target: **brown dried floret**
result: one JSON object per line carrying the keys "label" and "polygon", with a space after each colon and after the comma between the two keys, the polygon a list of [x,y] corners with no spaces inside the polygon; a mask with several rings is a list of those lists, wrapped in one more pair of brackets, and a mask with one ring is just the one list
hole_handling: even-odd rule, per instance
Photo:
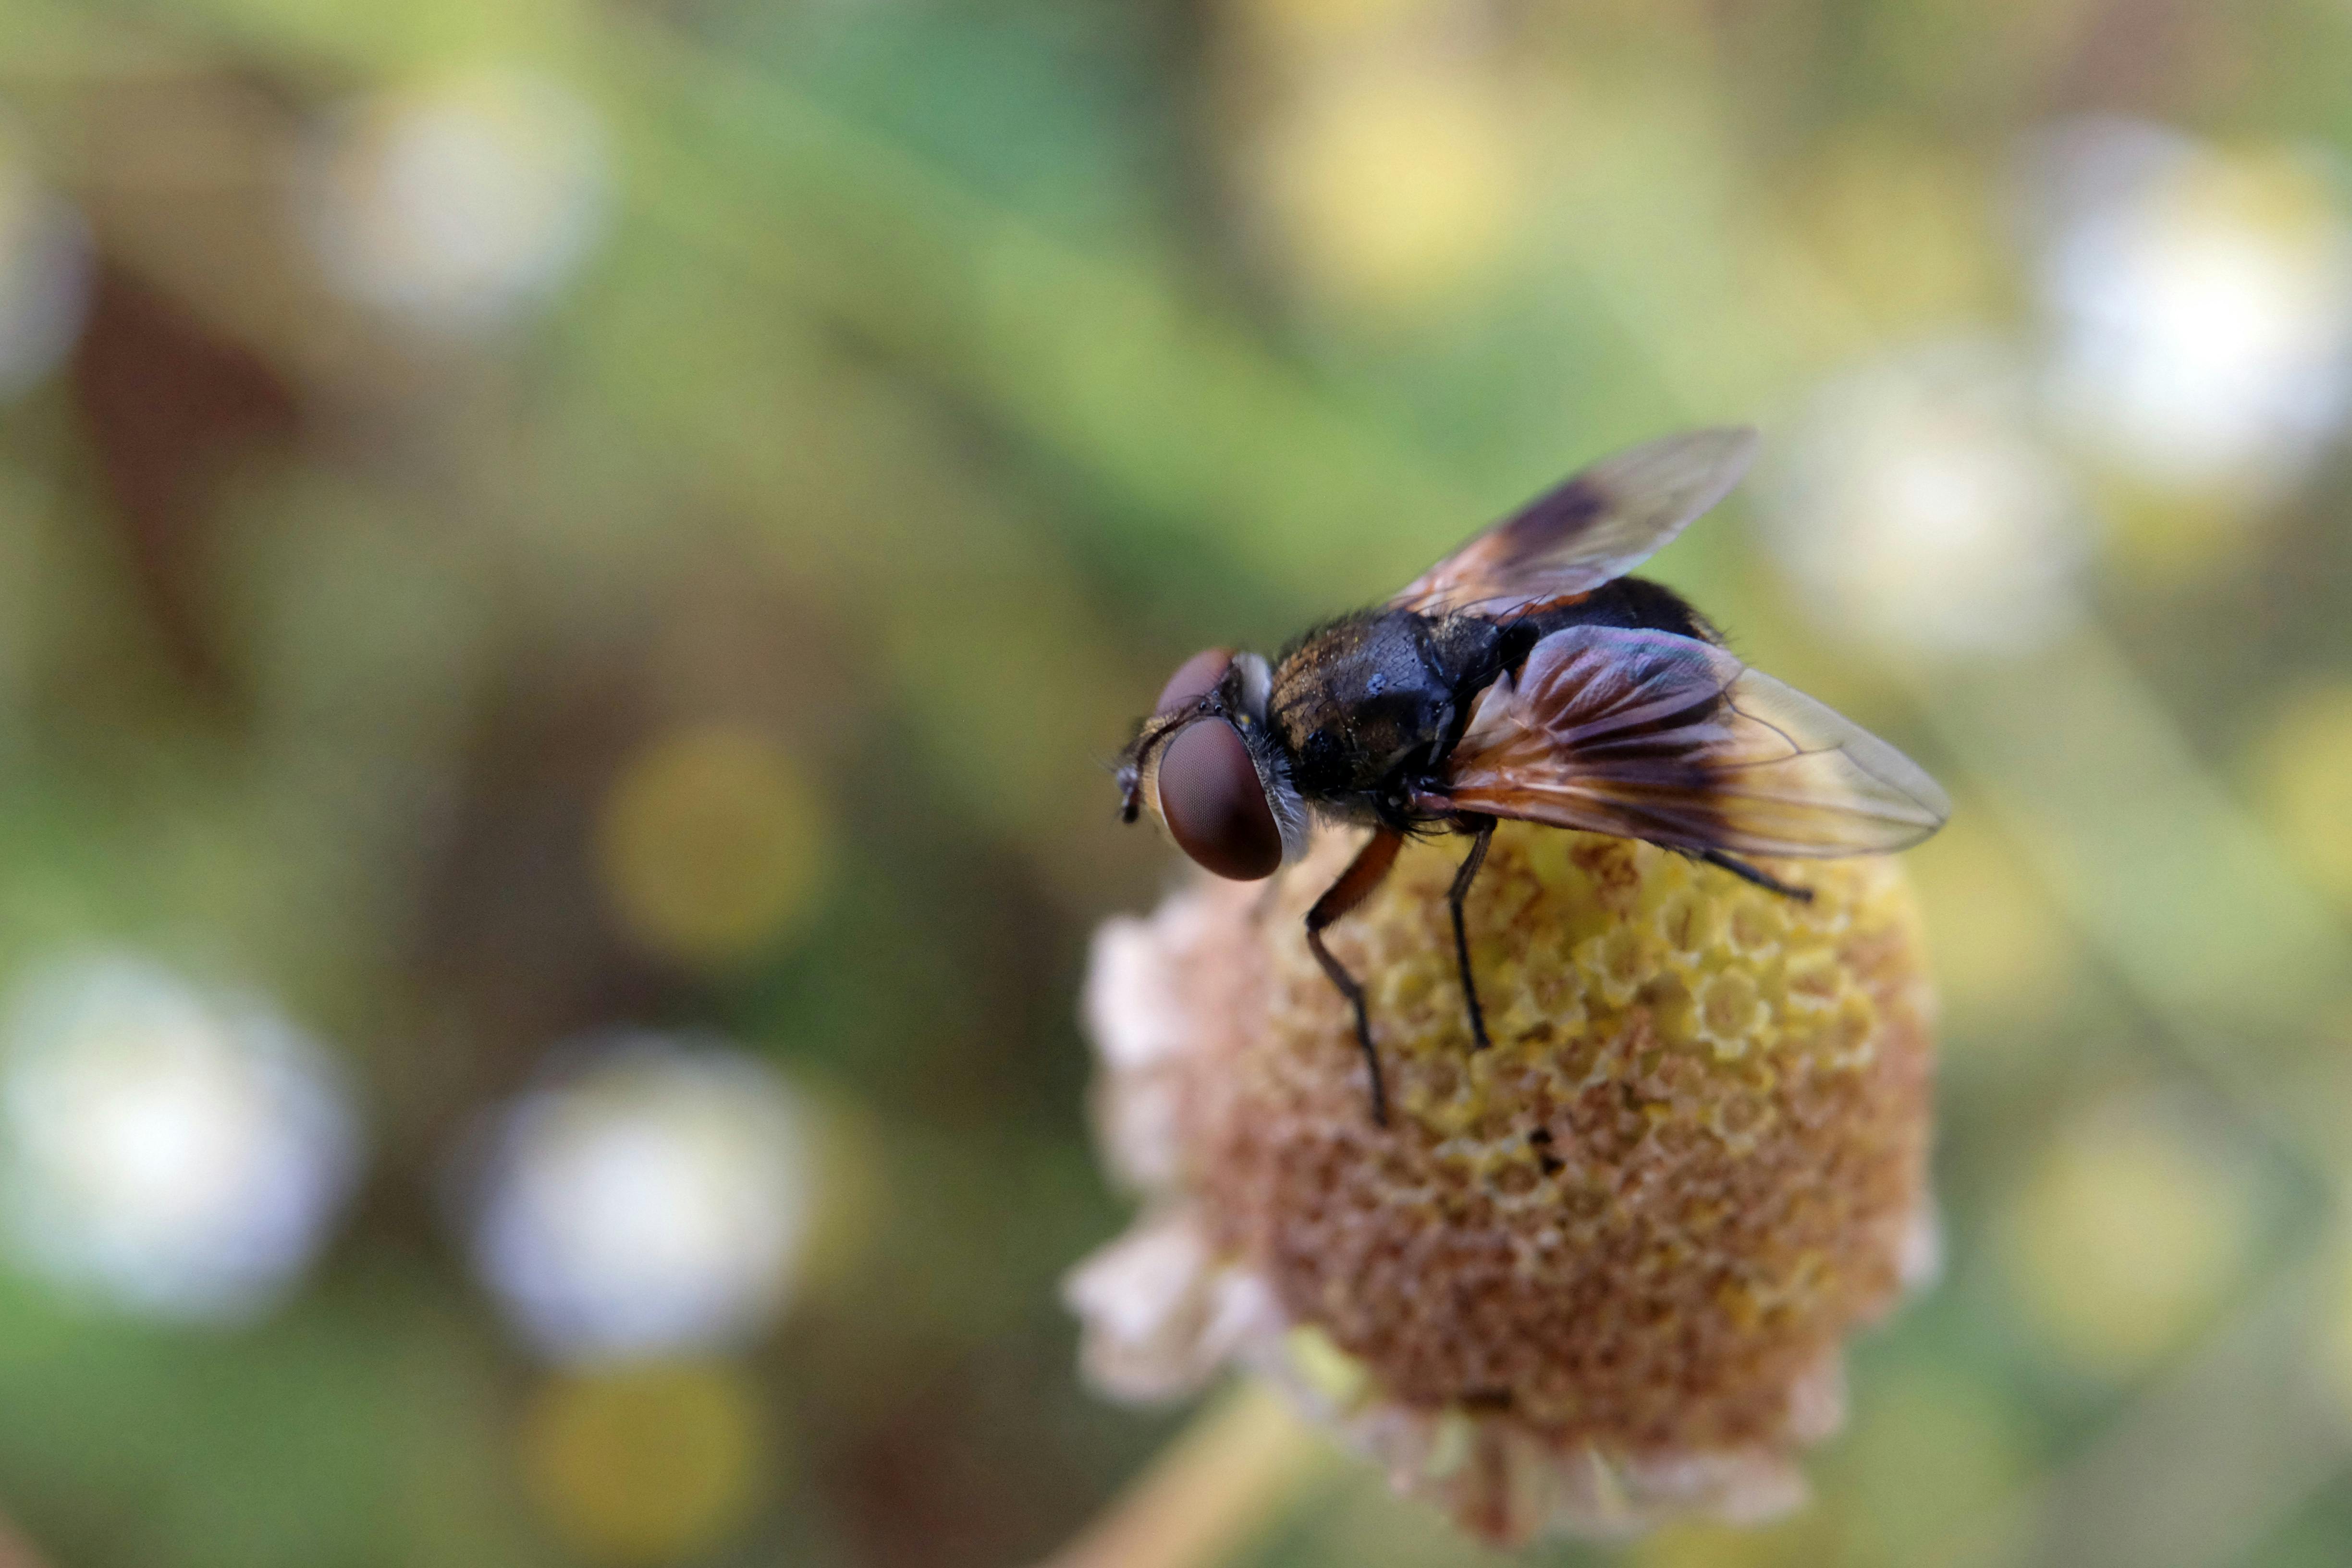
{"label": "brown dried floret", "polygon": [[1469,906],[1470,947],[1495,1044],[1472,1051],[1444,900],[1458,847],[1410,846],[1385,888],[1331,932],[1332,948],[1366,982],[1395,1114],[1376,1127],[1349,1013],[1304,946],[1300,918],[1353,846],[1334,839],[1271,887],[1193,883],[1148,921],[1113,921],[1097,940],[1088,1013],[1107,1068],[1097,1103],[1108,1157],[1153,1200],[1145,1222],[1072,1277],[1092,1370],[1116,1390],[1145,1395],[1180,1392],[1232,1358],[1274,1374],[1386,1461],[1401,1488],[1438,1495],[1471,1530],[1503,1542],[1543,1528],[1626,1529],[1682,1509],[1755,1518],[1802,1495],[1792,1453],[1837,1425],[1840,1343],[1932,1266],[1925,1170],[1929,1125],[1929,1005],[1913,905],[1891,861],[1853,860],[1771,868],[1816,891],[1801,903],[1642,843],[1506,823]]}

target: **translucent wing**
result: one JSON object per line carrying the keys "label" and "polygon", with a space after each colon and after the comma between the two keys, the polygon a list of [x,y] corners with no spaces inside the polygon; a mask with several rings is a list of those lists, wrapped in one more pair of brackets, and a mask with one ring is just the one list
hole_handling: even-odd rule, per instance
{"label": "translucent wing", "polygon": [[1515,682],[1508,676],[1480,694],[1465,735],[1451,756],[1444,795],[1454,808],[1643,839],[1675,848],[1785,857],[1828,858],[1901,849],[1929,836],[1948,817],[1948,797],[1922,770],[1892,747],[1809,697],[1755,671],[1713,645],[1664,632],[1580,626],[1560,631],[1538,643]]}
{"label": "translucent wing", "polygon": [[1479,534],[1393,597],[1393,606],[1424,612],[1473,612],[1490,615],[1574,597],[1626,574],[1672,540],[1686,524],[1721,500],[1745,472],[1757,447],[1753,430],[1717,427],[1664,437],[1606,458],[1560,484],[1513,516]]}

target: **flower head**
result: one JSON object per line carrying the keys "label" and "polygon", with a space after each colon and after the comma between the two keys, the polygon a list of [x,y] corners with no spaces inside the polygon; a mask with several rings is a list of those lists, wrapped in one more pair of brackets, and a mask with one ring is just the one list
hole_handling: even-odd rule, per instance
{"label": "flower head", "polygon": [[1792,1454],[1838,1424],[1841,1341],[1933,1268],[1927,1192],[1930,1014],[1914,907],[1889,861],[1776,865],[1816,894],[1801,903],[1643,843],[1505,823],[1468,908],[1471,953],[1494,1044],[1472,1052],[1444,897],[1457,858],[1444,845],[1411,845],[1382,890],[1330,932],[1333,948],[1366,983],[1394,1115],[1375,1126],[1348,1012],[1303,943],[1301,919],[1351,847],[1328,841],[1267,889],[1202,880],[1177,892],[1150,919],[1114,921],[1097,937],[1087,1008],[1103,1063],[1097,1113],[1108,1162],[1150,1198],[1139,1225],[1071,1276],[1088,1371],[1113,1393],[1150,1397],[1185,1391],[1230,1360],[1266,1372],[1388,1466],[1399,1489],[1433,1496],[1479,1535],[1512,1542],[1546,1528],[1622,1531],[1682,1510],[1757,1518],[1802,1496]]}

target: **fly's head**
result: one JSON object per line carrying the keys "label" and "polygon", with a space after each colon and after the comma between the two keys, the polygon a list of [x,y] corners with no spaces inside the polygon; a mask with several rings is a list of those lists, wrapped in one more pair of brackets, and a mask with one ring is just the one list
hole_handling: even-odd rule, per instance
{"label": "fly's head", "polygon": [[1118,765],[1123,819],[1132,821],[1148,805],[1187,856],[1215,875],[1236,880],[1263,879],[1304,848],[1307,828],[1305,807],[1290,780],[1290,760],[1266,725],[1271,673],[1262,657],[1214,647],[1180,665]]}

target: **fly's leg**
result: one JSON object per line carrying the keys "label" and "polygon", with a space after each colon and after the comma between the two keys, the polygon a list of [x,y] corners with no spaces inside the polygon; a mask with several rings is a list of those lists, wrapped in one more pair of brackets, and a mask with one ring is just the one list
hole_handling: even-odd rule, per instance
{"label": "fly's leg", "polygon": [[1403,840],[1399,834],[1384,826],[1376,831],[1339,878],[1318,899],[1305,917],[1306,939],[1310,951],[1332,983],[1352,1006],[1359,1046],[1368,1069],[1373,1120],[1381,1128],[1388,1125],[1387,1102],[1381,1068],[1373,1045],[1363,988],[1327,948],[1321,931],[1360,904],[1377,888],[1391,868]]}
{"label": "fly's leg", "polygon": [[1475,982],[1467,943],[1465,915],[1465,898],[1484,862],[1495,830],[1495,820],[1490,817],[1465,818],[1465,826],[1473,821],[1474,842],[1458,870],[1448,895],[1459,975],[1467,1007],[1475,1050],[1486,1048],[1491,1044]]}
{"label": "fly's leg", "polygon": [[1783,882],[1757,868],[1719,850],[1708,850],[1698,853],[1699,859],[1727,870],[1757,886],[1802,902],[1810,902],[1814,896],[1812,889],[1795,886]]}

